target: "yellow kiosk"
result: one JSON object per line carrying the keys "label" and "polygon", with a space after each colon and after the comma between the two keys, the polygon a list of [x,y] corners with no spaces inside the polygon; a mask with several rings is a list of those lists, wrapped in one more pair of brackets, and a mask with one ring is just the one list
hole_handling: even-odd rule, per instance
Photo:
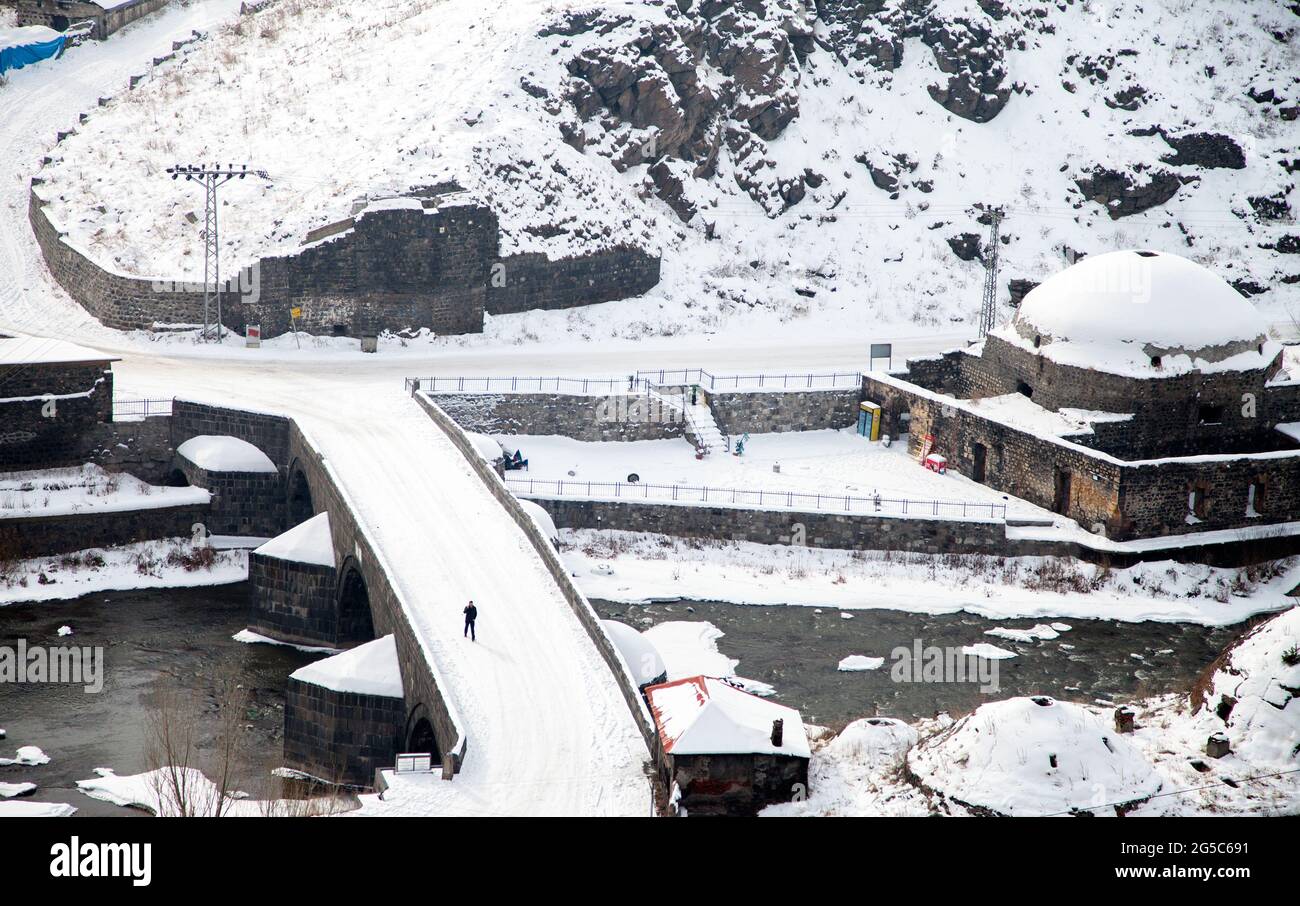
{"label": "yellow kiosk", "polygon": [[873,441],[879,440],[882,416],[881,406],[873,402],[863,401],[859,405],[858,424],[858,434],[867,437]]}

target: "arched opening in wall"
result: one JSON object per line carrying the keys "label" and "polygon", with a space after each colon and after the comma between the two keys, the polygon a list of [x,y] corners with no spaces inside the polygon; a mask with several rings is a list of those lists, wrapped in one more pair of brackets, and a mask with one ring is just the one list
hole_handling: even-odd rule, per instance
{"label": "arched opening in wall", "polygon": [[50,27],[56,31],[63,32],[69,28],[70,24],[70,20],[67,16],[55,15],[51,17]]}
{"label": "arched opening in wall", "polygon": [[188,487],[190,483],[183,471],[178,468],[173,468],[169,474],[166,481],[166,487],[181,488]]}
{"label": "arched opening in wall", "polygon": [[353,565],[345,569],[339,593],[337,635],[338,644],[342,646],[351,646],[375,639],[368,590],[358,569]]}
{"label": "arched opening in wall", "polygon": [[332,335],[338,337],[346,336],[348,333],[347,325],[341,324],[334,324],[332,327]]}
{"label": "arched opening in wall", "polygon": [[315,514],[314,504],[308,482],[304,472],[299,468],[294,468],[289,482],[289,494],[287,507],[288,523],[289,527],[296,526],[309,519]]}
{"label": "arched opening in wall", "polygon": [[441,761],[441,755],[432,722],[424,705],[419,703],[408,716],[402,751],[404,753],[430,753],[436,766]]}

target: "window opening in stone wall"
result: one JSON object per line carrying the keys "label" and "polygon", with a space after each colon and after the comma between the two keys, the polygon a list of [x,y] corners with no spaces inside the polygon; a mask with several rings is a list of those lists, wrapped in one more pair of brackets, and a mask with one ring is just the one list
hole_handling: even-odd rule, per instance
{"label": "window opening in stone wall", "polygon": [[1224,407],[1220,405],[1201,405],[1198,410],[1198,420],[1200,425],[1218,425],[1223,423]]}

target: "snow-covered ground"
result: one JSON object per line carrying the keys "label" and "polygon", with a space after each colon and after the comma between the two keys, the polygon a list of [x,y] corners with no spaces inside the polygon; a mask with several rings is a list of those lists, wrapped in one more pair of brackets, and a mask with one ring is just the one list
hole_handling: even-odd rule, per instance
{"label": "snow-covered ground", "polygon": [[209,491],[194,487],[175,488],[150,485],[127,473],[110,473],[95,464],[87,464],[80,467],[20,472],[0,473],[0,519],[57,516],[103,512],[117,512],[190,505],[202,505],[211,501]]}
{"label": "snow-covered ground", "polygon": [[243,582],[247,577],[247,551],[239,550],[213,550],[210,560],[206,554],[194,550],[191,539],[176,538],[136,543],[112,548],[89,549],[70,554],[35,558],[0,564],[0,606],[22,602],[68,600],[96,592],[205,586]]}
{"label": "snow-covered ground", "polygon": [[579,441],[559,436],[513,435],[496,438],[518,448],[529,461],[529,471],[508,475],[518,492],[528,480],[562,479],[566,481],[623,482],[634,472],[642,484],[701,486],[722,489],[807,492],[832,496],[875,497],[921,501],[944,501],[1006,505],[1011,515],[1057,520],[1051,512],[1003,494],[954,472],[941,475],[923,468],[907,453],[906,437],[888,447],[865,439],[851,429],[750,435],[742,457],[719,452],[696,460],[693,444],[684,439],[600,443]]}
{"label": "snow-covered ground", "polygon": [[784,604],[843,609],[889,609],[931,614],[966,612],[993,619],[1048,619],[1065,618],[1196,623],[1211,626],[1233,625],[1256,614],[1285,609],[1296,602],[1289,594],[1300,582],[1300,562],[1293,558],[1273,566],[1238,570],[1159,560],[1113,571],[1070,559],[1029,557],[1000,560],[995,558],[818,549],[795,546],[679,539],[668,536],[599,530],[562,530],[563,559],[578,586],[588,597],[621,602],[684,599],[763,605]]}

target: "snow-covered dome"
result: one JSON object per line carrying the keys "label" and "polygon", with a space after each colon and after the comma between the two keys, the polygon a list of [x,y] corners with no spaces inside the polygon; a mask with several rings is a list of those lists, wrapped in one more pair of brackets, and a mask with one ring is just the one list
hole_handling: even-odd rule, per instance
{"label": "snow-covered dome", "polygon": [[944,731],[913,748],[907,760],[912,771],[926,786],[962,803],[1010,816],[1048,816],[1077,808],[1143,800],[1159,792],[1163,781],[1132,741],[1116,733],[1104,719],[1079,704],[1058,701],[1046,696],[1031,696],[985,704]]}
{"label": "snow-covered dome", "polygon": [[633,627],[615,620],[603,620],[602,625],[630,668],[638,687],[665,679],[667,672],[664,661],[651,641]]}
{"label": "snow-covered dome", "polygon": [[1170,253],[1132,250],[1092,255],[1053,276],[1026,295],[1011,323],[994,333],[1000,337],[1037,352],[1058,363],[1123,374],[1170,375],[1197,369],[1247,370],[1267,367],[1279,350],[1267,337],[1267,323],[1255,307],[1221,277],[1188,259]]}

